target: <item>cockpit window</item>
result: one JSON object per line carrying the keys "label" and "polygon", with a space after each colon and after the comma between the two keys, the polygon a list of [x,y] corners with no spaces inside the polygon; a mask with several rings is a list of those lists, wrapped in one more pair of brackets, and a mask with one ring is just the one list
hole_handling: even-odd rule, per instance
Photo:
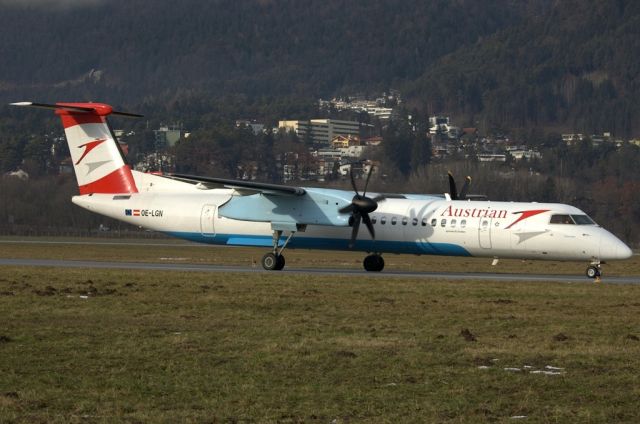
{"label": "cockpit window", "polygon": [[552,224],[559,224],[582,225],[595,225],[595,222],[591,218],[586,215],[570,215],[558,214],[556,215],[552,215],[550,222]]}
{"label": "cockpit window", "polygon": [[589,216],[585,215],[571,215],[574,221],[577,225],[596,225],[595,223]]}
{"label": "cockpit window", "polygon": [[570,215],[552,215],[551,219],[550,220],[550,224],[575,224],[573,220]]}

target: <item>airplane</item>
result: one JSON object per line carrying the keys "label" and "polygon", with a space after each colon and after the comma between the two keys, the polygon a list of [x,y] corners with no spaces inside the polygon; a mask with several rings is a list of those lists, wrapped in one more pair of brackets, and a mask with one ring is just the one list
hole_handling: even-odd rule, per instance
{"label": "airplane", "polygon": [[[570,205],[553,203],[476,201],[467,193],[470,181],[469,176],[458,194],[453,177],[449,174],[450,192],[442,195],[366,193],[372,171],[370,167],[362,192],[358,191],[353,175],[351,181],[355,193],[344,190],[295,186],[178,174],[159,175],[132,170],[126,162],[107,120],[108,116],[138,117],[142,115],[116,111],[109,105],[101,103],[54,103],[18,102],[11,105],[51,109],[61,118],[72,159],[79,190],[71,202],[90,211],[137,226],[191,241],[216,245],[265,247],[269,249],[260,262],[265,270],[282,270],[285,265],[284,248],[366,251],[363,263],[365,271],[378,272],[384,269],[383,254],[434,255],[493,258],[495,264],[499,258],[589,261],[585,274],[590,278],[599,278],[604,261],[628,259],[632,254],[631,249],[614,235],[594,222],[586,213]],[[361,223],[369,230],[360,234]]]}

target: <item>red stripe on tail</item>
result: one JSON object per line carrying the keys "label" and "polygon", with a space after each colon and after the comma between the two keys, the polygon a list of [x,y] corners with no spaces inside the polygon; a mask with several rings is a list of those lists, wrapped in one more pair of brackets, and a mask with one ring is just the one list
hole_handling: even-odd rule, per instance
{"label": "red stripe on tail", "polygon": [[138,193],[130,167],[127,165],[124,166],[100,179],[88,184],[79,187],[80,195],[96,193],[106,193],[110,194],[119,193]]}

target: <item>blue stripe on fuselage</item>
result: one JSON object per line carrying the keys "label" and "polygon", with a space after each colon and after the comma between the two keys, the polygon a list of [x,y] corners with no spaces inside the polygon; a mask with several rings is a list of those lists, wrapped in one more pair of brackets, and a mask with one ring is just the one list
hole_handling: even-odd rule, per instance
{"label": "blue stripe on fuselage", "polygon": [[[442,243],[395,241],[378,240],[374,241],[368,240],[356,240],[353,250],[348,247],[349,240],[334,238],[308,237],[298,237],[294,235],[287,244],[287,248],[317,249],[326,250],[349,250],[370,252],[416,254],[458,256],[472,256],[467,250],[459,245],[448,243]],[[179,238],[207,244],[238,246],[272,247],[272,236],[228,234],[204,235],[200,233],[176,232],[166,232],[166,234]],[[281,237],[278,244],[282,246],[287,237]]]}

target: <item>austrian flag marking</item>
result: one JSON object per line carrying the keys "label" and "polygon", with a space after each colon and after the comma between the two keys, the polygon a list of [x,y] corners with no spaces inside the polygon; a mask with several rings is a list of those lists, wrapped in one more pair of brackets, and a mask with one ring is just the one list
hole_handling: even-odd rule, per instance
{"label": "austrian flag marking", "polygon": [[163,210],[143,209],[124,209],[124,215],[126,216],[141,217],[162,217],[163,215]]}

